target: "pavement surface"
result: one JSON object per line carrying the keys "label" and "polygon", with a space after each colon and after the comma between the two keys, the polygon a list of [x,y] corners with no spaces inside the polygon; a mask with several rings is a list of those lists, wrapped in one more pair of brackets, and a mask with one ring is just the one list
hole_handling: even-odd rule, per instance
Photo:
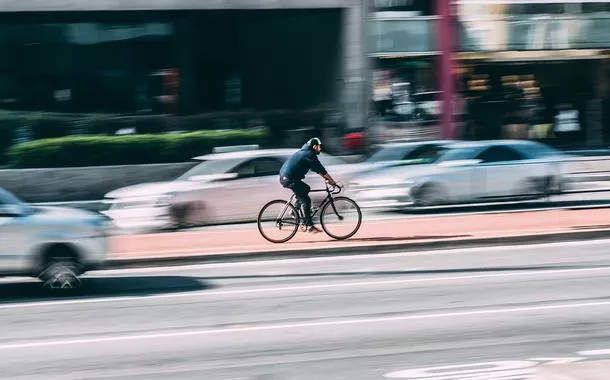
{"label": "pavement surface", "polygon": [[608,378],[608,374],[610,374],[610,360],[598,360],[600,361],[560,364],[546,365],[538,370],[536,380],[603,380]]}
{"label": "pavement surface", "polygon": [[512,239],[519,242],[540,240],[547,235],[568,240],[570,235],[582,238],[610,236],[610,217],[607,209],[589,209],[585,210],[553,210],[503,214],[475,214],[406,219],[364,221],[358,233],[346,241],[336,241],[323,233],[315,235],[299,231],[292,241],[281,244],[275,244],[265,241],[256,228],[235,226],[218,230],[202,230],[159,234],[127,235],[113,236],[109,264],[143,262],[147,260],[217,258],[236,256],[241,258],[248,257],[315,253],[326,254],[367,252],[371,249],[402,249],[467,245],[474,242],[479,244],[502,243]]}
{"label": "pavement surface", "polygon": [[[371,251],[370,255],[325,257],[99,271],[91,274],[81,295],[52,297],[43,293],[36,282],[17,282],[8,278],[0,281],[0,325],[5,327],[0,335],[0,371],[2,379],[100,379],[333,380],[372,380],[395,379],[432,380],[518,380],[541,379],[541,370],[558,365],[610,360],[610,291],[607,285],[610,274],[610,240],[382,254]],[[598,366],[598,377],[585,380],[607,379],[607,366]]]}

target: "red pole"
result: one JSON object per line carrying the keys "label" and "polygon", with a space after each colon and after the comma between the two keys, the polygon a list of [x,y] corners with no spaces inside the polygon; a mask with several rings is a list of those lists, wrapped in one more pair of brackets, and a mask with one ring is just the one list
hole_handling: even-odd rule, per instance
{"label": "red pole", "polygon": [[455,138],[454,107],[454,80],[453,75],[454,37],[452,9],[451,0],[436,0],[436,7],[439,18],[438,32],[436,36],[438,49],[440,56],[438,57],[439,83],[441,102],[441,134],[442,138],[451,139]]}

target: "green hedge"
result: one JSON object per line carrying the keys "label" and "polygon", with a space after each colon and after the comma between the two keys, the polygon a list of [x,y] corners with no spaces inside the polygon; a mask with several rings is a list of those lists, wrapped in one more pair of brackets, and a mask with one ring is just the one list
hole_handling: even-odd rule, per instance
{"label": "green hedge", "polygon": [[163,163],[180,162],[188,160],[195,156],[209,153],[217,146],[223,146],[253,144],[264,146],[268,139],[268,130],[260,128],[252,129],[204,131],[173,134],[158,134],[115,136],[76,136],[37,140],[15,145],[8,150],[9,165],[14,168],[71,167],[136,164]]}
{"label": "green hedge", "polygon": [[191,115],[176,116],[162,115],[129,115],[107,114],[75,114],[44,112],[16,111],[6,111],[0,110],[0,165],[4,165],[9,161],[8,150],[15,142],[18,136],[17,132],[23,127],[30,127],[28,139],[35,140],[64,137],[72,135],[100,135],[109,136],[114,135],[116,131],[125,128],[134,128],[137,134],[158,134],[170,131],[209,131],[229,129],[245,129],[265,125],[269,130],[267,143],[276,146],[280,146],[287,136],[287,130],[308,126],[313,126],[319,130],[324,123],[324,115],[328,110],[324,108],[301,110],[270,110],[264,111],[248,110],[215,112]]}

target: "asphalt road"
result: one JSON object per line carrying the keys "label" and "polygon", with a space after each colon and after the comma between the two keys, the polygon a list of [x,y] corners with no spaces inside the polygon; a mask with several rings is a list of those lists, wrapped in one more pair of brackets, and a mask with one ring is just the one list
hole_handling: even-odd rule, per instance
{"label": "asphalt road", "polygon": [[193,266],[93,272],[81,296],[51,296],[43,294],[34,282],[0,281],[0,378],[5,379],[127,379],[303,380],[322,379],[378,380],[392,378],[426,380],[528,380],[540,363],[604,359],[610,357],[610,240],[532,246],[467,249],[444,251],[209,264]]}

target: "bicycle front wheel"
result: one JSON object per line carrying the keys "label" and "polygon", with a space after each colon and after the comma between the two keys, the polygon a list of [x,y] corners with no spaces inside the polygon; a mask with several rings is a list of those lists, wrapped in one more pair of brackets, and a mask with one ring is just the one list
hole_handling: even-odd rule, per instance
{"label": "bicycle front wheel", "polygon": [[362,214],[360,208],[354,200],[346,197],[336,197],[331,201],[326,203],[321,211],[320,220],[321,225],[324,231],[331,237],[338,240],[343,240],[352,237],[360,228],[362,220]]}
{"label": "bicycle front wheel", "polygon": [[289,202],[282,200],[275,200],[266,204],[259,213],[257,220],[258,229],[262,236],[267,240],[274,243],[283,243],[291,239],[297,233],[300,222],[300,217],[294,206]]}

